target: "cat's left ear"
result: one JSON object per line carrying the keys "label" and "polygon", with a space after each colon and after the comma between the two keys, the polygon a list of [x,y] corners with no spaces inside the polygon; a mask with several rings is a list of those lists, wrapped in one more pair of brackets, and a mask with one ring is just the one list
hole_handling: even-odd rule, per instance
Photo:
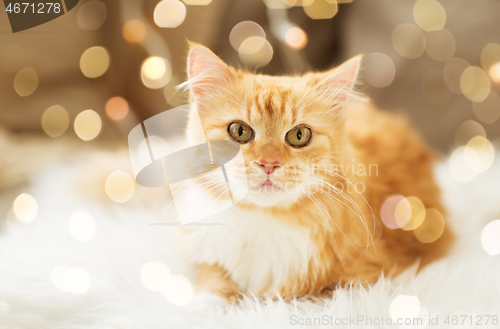
{"label": "cat's left ear", "polygon": [[212,93],[232,78],[233,74],[230,68],[223,61],[207,48],[203,46],[194,43],[190,43],[191,48],[189,52],[187,66],[188,78],[188,82],[195,97],[202,97]]}
{"label": "cat's left ear", "polygon": [[361,62],[363,55],[358,55],[339,66],[321,74],[321,79],[320,88],[326,92],[327,96],[331,98],[336,102],[344,102],[353,94]]}

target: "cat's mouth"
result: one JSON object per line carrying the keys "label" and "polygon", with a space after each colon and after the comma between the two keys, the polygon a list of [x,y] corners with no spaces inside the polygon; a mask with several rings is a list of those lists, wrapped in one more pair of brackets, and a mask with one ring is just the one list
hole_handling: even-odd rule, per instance
{"label": "cat's mouth", "polygon": [[273,185],[273,184],[269,179],[268,177],[262,184],[263,187],[272,187]]}

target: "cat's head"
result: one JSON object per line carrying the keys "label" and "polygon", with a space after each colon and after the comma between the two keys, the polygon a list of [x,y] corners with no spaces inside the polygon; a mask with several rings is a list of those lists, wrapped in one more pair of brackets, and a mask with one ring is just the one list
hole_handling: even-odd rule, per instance
{"label": "cat's head", "polygon": [[345,158],[346,148],[346,138],[344,129],[345,103],[351,97],[359,68],[361,57],[355,57],[338,67],[322,73],[311,73],[301,76],[289,76],[277,77],[255,74],[235,69],[227,65],[205,47],[198,45],[192,45],[188,59],[188,84],[203,127],[203,131],[191,122],[187,129],[188,137],[201,143],[204,139],[202,132],[208,140],[232,140],[240,143],[244,158],[247,175],[237,175],[235,183],[244,184],[243,180],[247,180],[249,191],[243,202],[263,207],[279,206],[283,207],[300,201],[301,197],[311,192],[309,186],[324,180],[326,168],[333,164],[339,164]]}

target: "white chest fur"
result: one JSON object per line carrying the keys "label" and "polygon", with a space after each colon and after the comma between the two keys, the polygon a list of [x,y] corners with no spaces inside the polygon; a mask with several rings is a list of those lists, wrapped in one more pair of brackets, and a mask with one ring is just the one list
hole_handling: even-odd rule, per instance
{"label": "white chest fur", "polygon": [[311,242],[309,231],[305,228],[288,226],[281,223],[274,217],[261,211],[250,211],[234,207],[213,217],[210,221],[216,223],[220,223],[224,225],[192,227],[192,231],[185,236],[189,254],[196,263],[217,264],[223,267],[230,275],[232,279],[250,292],[257,292],[264,288],[276,289],[285,283],[290,273],[305,273],[315,247]]}

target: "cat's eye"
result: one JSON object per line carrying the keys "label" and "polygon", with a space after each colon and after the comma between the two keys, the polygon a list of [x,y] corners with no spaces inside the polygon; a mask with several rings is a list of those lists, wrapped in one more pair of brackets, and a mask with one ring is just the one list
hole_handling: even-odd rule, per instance
{"label": "cat's eye", "polygon": [[232,122],[228,127],[228,132],[231,138],[237,142],[240,143],[247,143],[254,139],[254,133],[252,129],[246,124],[242,122]]}
{"label": "cat's eye", "polygon": [[287,143],[294,147],[303,147],[309,144],[309,143],[311,139],[311,129],[306,126],[301,125],[293,128],[286,134],[286,139]]}

